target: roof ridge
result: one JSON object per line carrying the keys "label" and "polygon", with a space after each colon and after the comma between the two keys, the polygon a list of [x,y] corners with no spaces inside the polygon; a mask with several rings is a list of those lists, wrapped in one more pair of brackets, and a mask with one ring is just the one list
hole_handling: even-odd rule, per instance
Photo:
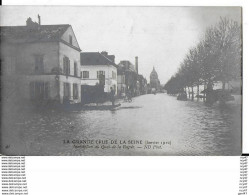
{"label": "roof ridge", "polygon": [[112,63],[116,65],[115,63],[104,55],[99,52],[97,52],[105,58]]}

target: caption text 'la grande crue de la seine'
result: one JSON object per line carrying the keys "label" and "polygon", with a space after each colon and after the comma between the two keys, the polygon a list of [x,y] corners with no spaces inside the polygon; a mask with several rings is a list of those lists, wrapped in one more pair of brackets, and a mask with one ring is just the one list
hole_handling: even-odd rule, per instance
{"label": "caption text 'la grande crue de la seine'", "polygon": [[63,144],[73,144],[71,145],[75,148],[92,149],[124,149],[128,150],[135,149],[154,150],[159,150],[166,146],[170,146],[171,144],[171,140],[158,141],[140,140],[116,140],[118,139],[113,140],[91,139],[88,139],[84,140],[63,140]]}

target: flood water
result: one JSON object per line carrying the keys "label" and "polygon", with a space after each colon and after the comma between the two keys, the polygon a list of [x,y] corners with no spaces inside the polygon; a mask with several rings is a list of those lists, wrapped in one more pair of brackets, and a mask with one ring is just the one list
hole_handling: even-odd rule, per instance
{"label": "flood water", "polygon": [[[165,94],[148,94],[134,98],[131,103],[121,101],[121,106],[113,110],[66,111],[62,112],[54,110],[42,111],[23,111],[3,113],[2,122],[2,142],[4,154],[27,155],[241,155],[241,105],[233,104],[227,104],[224,108],[219,105],[207,106],[202,102],[182,101],[177,101],[176,97]],[[107,141],[116,140],[119,142],[123,140],[138,140],[156,142],[165,142],[170,143],[159,149],[144,149],[144,144],[140,145],[135,145],[135,148],[101,148],[101,143],[99,144],[100,148],[94,148],[74,147],[73,140],[109,140]],[[65,144],[63,140],[69,140],[70,144]]]}

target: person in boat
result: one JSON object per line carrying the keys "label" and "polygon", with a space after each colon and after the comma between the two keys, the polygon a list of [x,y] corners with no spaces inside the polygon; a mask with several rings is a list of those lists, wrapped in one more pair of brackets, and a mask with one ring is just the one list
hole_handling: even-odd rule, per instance
{"label": "person in boat", "polygon": [[111,86],[110,90],[111,88],[110,97],[110,101],[112,102],[112,106],[116,105],[115,104],[115,99],[114,95],[115,97],[115,92],[113,88]]}

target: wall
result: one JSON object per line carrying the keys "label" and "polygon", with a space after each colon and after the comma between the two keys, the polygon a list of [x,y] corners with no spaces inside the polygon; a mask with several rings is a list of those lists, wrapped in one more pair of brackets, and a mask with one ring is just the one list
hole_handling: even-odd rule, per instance
{"label": "wall", "polygon": [[51,73],[52,68],[57,67],[58,67],[58,43],[56,42],[44,42],[40,43],[32,43],[20,44],[16,45],[16,52],[12,54],[16,56],[16,69],[22,74],[34,74],[35,66],[35,55],[44,55],[43,59],[44,67],[44,73]]}
{"label": "wall", "polygon": [[[69,57],[70,61],[70,74],[74,76],[74,62],[76,62],[78,68],[77,75],[80,76],[80,52],[62,43],[54,42],[49,42],[47,43],[36,43],[22,44],[12,45],[8,44],[4,45],[1,45],[1,59],[4,59],[4,75],[10,75],[7,77],[13,77],[13,82],[17,83],[16,90],[18,90],[18,94],[22,97],[26,99],[30,99],[29,86],[30,81],[40,81],[49,82],[51,87],[49,95],[51,99],[55,99],[58,94],[58,86],[55,85],[55,75],[34,75],[35,59],[34,55],[44,55],[44,74],[50,74],[53,67],[59,67],[63,70],[63,57],[65,56]],[[80,78],[72,76],[68,76],[60,75],[60,99],[62,103],[63,97],[63,82],[69,82],[72,86],[73,82],[78,84],[78,90],[79,98],[76,100],[72,100],[75,102],[81,102],[81,97]],[[14,66],[16,70],[11,72],[11,68],[8,68]],[[71,95],[73,95],[73,87],[71,87]],[[6,90],[5,94],[9,93]],[[4,88],[8,88],[6,85]]]}
{"label": "wall", "polygon": [[70,75],[74,76],[74,62],[78,63],[77,64],[77,76],[80,77],[80,52],[63,43],[60,42],[59,45],[59,65],[62,70],[63,70],[63,59],[64,57],[68,57],[70,61]]}
{"label": "wall", "polygon": [[[64,83],[69,83],[70,85],[70,96],[71,94],[70,100],[74,102],[75,103],[80,103],[81,101],[81,83],[79,78],[71,77],[69,76],[67,77],[63,75],[60,75],[59,77],[60,97],[60,102],[63,103],[64,89]],[[76,83],[78,87],[78,99],[73,99],[73,84]]]}
{"label": "wall", "polygon": [[79,46],[77,40],[73,31],[72,27],[70,26],[64,34],[62,35],[61,39],[62,39],[68,43],[69,43],[69,35],[73,36],[72,37],[72,45],[78,48],[79,48]]}
{"label": "wall", "polygon": [[[60,42],[59,45],[59,65],[62,70],[63,70],[63,59],[65,56],[69,58],[70,62],[70,76],[60,75],[59,79],[60,81],[60,100],[61,104],[63,100],[63,93],[64,95],[63,87],[63,82],[70,83],[71,95],[71,100],[75,103],[77,103],[81,101],[81,86],[80,88],[81,81],[79,77],[80,77],[80,69],[81,71],[80,62],[80,51],[78,51],[75,49],[65,44]],[[79,98],[77,100],[73,100],[73,83],[77,83],[78,85],[78,92]],[[77,64],[77,77],[74,76],[74,62],[78,63]]]}
{"label": "wall", "polygon": [[49,99],[51,99],[55,100],[58,96],[58,87],[56,84],[55,75],[30,75],[26,76],[20,76],[16,79],[18,79],[18,85],[17,83],[19,89],[18,93],[22,98],[26,99],[30,99],[30,82],[34,81],[41,82],[49,82]]}
{"label": "wall", "polygon": [[[96,85],[96,83],[99,83],[99,79],[97,77],[97,71],[105,71],[105,78],[106,78],[105,82],[105,86],[104,91],[106,92],[110,92],[110,87],[113,87],[113,85],[116,85],[116,89],[115,90],[117,94],[117,68],[111,65],[88,65],[90,66],[83,65],[85,66],[81,66],[81,71],[89,71],[89,79],[81,79],[81,85]],[[113,70],[116,74],[116,79],[112,79],[112,72]]]}

